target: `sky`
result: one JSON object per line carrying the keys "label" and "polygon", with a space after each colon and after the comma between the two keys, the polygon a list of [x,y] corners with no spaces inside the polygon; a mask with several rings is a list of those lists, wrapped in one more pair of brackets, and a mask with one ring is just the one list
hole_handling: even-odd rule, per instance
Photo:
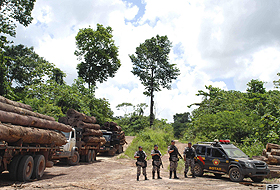
{"label": "sky", "polygon": [[[147,39],[160,35],[167,35],[172,44],[172,49],[169,55],[169,62],[176,65],[180,70],[180,76],[173,81],[171,90],[163,89],[155,94],[155,114],[157,119],[165,119],[169,122],[173,122],[173,116],[177,113],[191,112],[195,107],[188,108],[189,104],[201,102],[201,97],[196,96],[198,90],[206,90],[204,85],[211,85],[226,90],[236,90],[245,92],[249,81],[253,79],[264,81],[267,90],[274,90],[273,80],[279,80],[277,74],[280,70],[280,1],[254,0],[192,0],[188,1],[184,0],[155,0],[96,0],[92,1],[86,0],[37,0],[32,15],[34,20],[28,27],[18,26],[14,45],[23,44],[29,47],[33,46],[36,53],[55,65],[67,74],[65,80],[70,86],[77,77],[76,67],[79,62],[74,54],[76,49],[75,37],[80,29],[90,27],[95,30],[97,23],[112,27],[115,44],[119,49],[119,58],[122,65],[114,77],[101,84],[97,83],[96,98],[106,98],[110,104],[115,116],[123,116],[125,111],[116,109],[116,105],[126,102],[136,105],[142,103],[150,104],[150,98],[143,95],[144,88],[139,79],[131,73],[133,65],[128,55],[134,54],[137,47]],[[145,111],[145,115],[149,115],[149,107]],[[129,108],[127,113],[133,111]]]}

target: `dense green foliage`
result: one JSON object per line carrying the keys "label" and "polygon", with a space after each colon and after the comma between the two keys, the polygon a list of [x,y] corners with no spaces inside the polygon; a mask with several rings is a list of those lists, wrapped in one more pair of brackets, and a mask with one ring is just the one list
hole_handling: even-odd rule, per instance
{"label": "dense green foliage", "polygon": [[152,157],[150,154],[152,149],[153,149],[155,144],[159,145],[159,149],[163,155],[167,153],[167,148],[169,144],[170,146],[170,142],[173,138],[173,135],[172,126],[163,121],[161,121],[155,120],[155,122],[153,128],[148,127],[143,130],[139,131],[139,133],[133,140],[131,144],[126,151],[125,154],[132,158],[134,157],[134,153],[138,150],[138,146],[142,146],[148,157],[148,159]]}
{"label": "dense green foliage", "polygon": [[[215,139],[228,139],[240,146],[243,151],[249,155],[260,154],[266,143],[280,143],[279,135],[280,129],[279,118],[280,120],[280,104],[279,102],[280,92],[276,90],[268,91],[264,88],[264,82],[257,80],[252,80],[247,84],[248,86],[246,92],[233,91],[227,91],[211,86],[206,86],[206,91],[200,90],[197,95],[202,97],[202,102],[193,104],[194,105],[199,106],[192,111],[191,122],[185,122],[186,129],[182,130],[182,128],[178,128],[180,133],[183,134],[182,140],[186,141],[191,140],[196,142],[201,141],[212,141]],[[175,123],[175,119],[179,114],[175,114],[173,127]]]}
{"label": "dense green foliage", "polygon": [[159,91],[163,88],[171,89],[171,82],[176,79],[179,74],[179,69],[175,67],[175,64],[170,64],[168,54],[169,56],[171,46],[171,42],[168,40],[167,36],[161,36],[157,35],[157,36],[150,39],[145,40],[145,42],[139,45],[136,49],[135,55],[128,55],[133,63],[133,68],[132,73],[140,78],[141,83],[145,86],[144,95],[151,97],[150,112],[150,126],[152,126],[154,119],[153,108],[154,102],[153,100],[154,96],[154,92]]}
{"label": "dense green foliage", "polygon": [[97,30],[95,31],[91,28],[80,29],[76,37],[76,43],[77,49],[74,54],[80,58],[78,59],[83,61],[77,65],[78,73],[79,77],[83,78],[87,82],[90,89],[95,87],[97,82],[101,83],[105,81],[110,77],[114,77],[115,74],[121,65],[118,56],[118,47],[115,46],[113,38],[112,31],[113,31],[111,27],[104,28],[101,24],[97,24]]}

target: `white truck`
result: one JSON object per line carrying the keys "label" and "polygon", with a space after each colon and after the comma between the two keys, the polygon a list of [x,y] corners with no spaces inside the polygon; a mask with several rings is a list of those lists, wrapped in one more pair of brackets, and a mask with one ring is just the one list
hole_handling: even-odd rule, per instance
{"label": "white truck", "polygon": [[82,133],[81,135],[82,130],[78,128],[73,128],[71,132],[67,133],[63,132],[67,139],[67,144],[61,146],[59,150],[54,154],[53,159],[54,160],[66,161],[69,165],[77,165],[80,161],[89,162],[96,160],[96,155],[99,151],[100,147],[100,143],[95,143],[85,144],[82,140],[81,142]]}

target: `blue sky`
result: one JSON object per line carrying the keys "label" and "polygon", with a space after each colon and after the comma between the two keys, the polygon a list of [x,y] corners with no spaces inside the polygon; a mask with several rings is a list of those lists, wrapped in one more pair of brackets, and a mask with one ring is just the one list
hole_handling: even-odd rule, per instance
{"label": "blue sky", "polygon": [[[17,26],[17,39],[14,39],[15,44],[23,44],[27,46],[33,46],[36,52],[47,60],[53,63],[67,74],[66,81],[70,85],[77,76],[76,68],[78,61],[74,54],[75,48],[75,37],[79,29],[91,26],[95,30],[97,23],[112,27],[115,42],[119,49],[119,57],[122,65],[115,77],[99,85],[96,91],[97,98],[107,98],[116,116],[125,114],[122,110],[117,110],[116,106],[124,102],[129,102],[135,105],[142,103],[150,103],[149,98],[143,95],[144,88],[139,79],[131,73],[132,65],[128,55],[134,53],[137,46],[146,40],[157,35],[167,35],[173,46],[169,56],[170,62],[177,65],[181,72],[177,80],[172,83],[172,90],[165,89],[155,94],[155,107],[156,117],[167,119],[171,122],[175,113],[191,112],[193,108],[186,107],[195,102],[200,102],[200,98],[194,95],[200,90],[205,90],[205,85],[212,85],[221,89],[245,91],[247,87],[246,84],[252,79],[258,79],[266,82],[265,87],[269,90],[273,90],[273,80],[278,80],[277,74],[280,70],[280,35],[279,31],[280,25],[279,1],[253,0],[230,0],[226,1],[196,0],[187,1],[183,0],[170,1],[164,0],[140,0],[136,1],[106,0],[97,0],[93,1],[83,0],[78,1],[70,0],[51,1],[38,0],[32,13],[34,20],[28,27]],[[148,115],[150,109],[146,109],[145,114]]]}

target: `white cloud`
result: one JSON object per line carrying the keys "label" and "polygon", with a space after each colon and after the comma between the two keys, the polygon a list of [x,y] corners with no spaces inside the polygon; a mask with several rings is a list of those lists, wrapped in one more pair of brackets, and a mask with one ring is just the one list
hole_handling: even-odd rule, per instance
{"label": "white cloud", "polygon": [[[35,3],[35,8],[33,12],[34,22],[28,28],[18,27],[15,44],[21,43],[30,46],[34,46],[36,52],[47,60],[54,63],[68,75],[67,82],[71,84],[77,76],[76,66],[78,62],[74,55],[75,45],[75,37],[79,29],[90,26],[95,28],[97,23],[112,27],[115,42],[119,49],[119,56],[122,65],[115,77],[102,84],[98,84],[98,88],[96,92],[97,97],[108,99],[116,116],[124,113],[115,109],[116,105],[126,101],[134,104],[145,103],[149,104],[149,98],[143,95],[144,88],[138,79],[131,73],[132,64],[128,55],[134,53],[137,46],[149,38],[159,35],[167,35],[173,46],[170,56],[170,62],[175,63],[182,73],[172,85],[174,89],[170,90],[163,89],[155,95],[156,114],[157,118],[166,118],[171,122],[173,114],[190,111],[194,108],[186,108],[190,104],[201,101],[200,97],[194,96],[200,90],[205,90],[205,85],[211,85],[227,90],[229,85],[235,86],[236,90],[245,91],[247,83],[252,79],[258,79],[268,82],[266,86],[268,90],[273,88],[272,81],[278,79],[275,73],[280,72],[279,35],[280,24],[278,7],[280,3],[276,1],[235,0],[227,1],[192,0],[188,1],[182,0],[175,1],[159,0],[142,0],[146,5],[144,13],[137,21],[129,22],[141,11],[132,0],[128,2],[119,0],[100,0],[92,1],[82,0],[78,2],[73,0],[62,0],[58,1],[39,1]],[[235,84],[228,84],[229,79]],[[148,108],[145,114],[149,114]]]}

